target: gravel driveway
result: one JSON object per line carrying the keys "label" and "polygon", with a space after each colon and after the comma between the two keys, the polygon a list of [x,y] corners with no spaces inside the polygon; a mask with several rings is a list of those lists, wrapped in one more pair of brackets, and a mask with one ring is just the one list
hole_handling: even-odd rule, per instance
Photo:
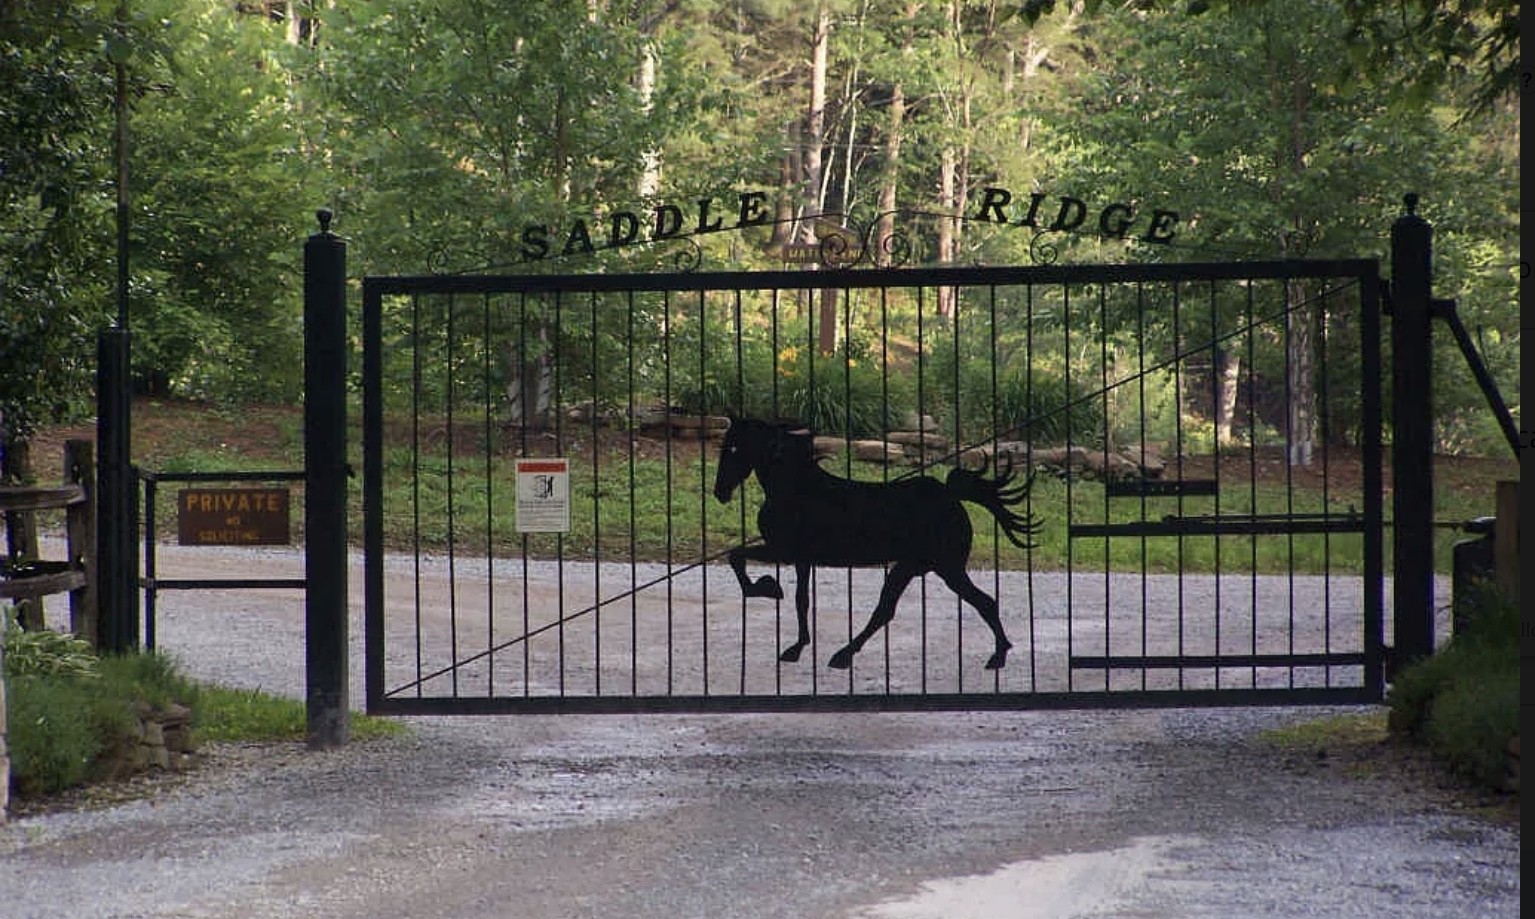
{"label": "gravel driveway", "polygon": [[[1312,708],[905,715],[620,716],[415,719],[410,736],[313,754],[297,746],[217,748],[206,768],[146,801],[18,819],[0,830],[0,917],[522,917],[929,919],[1073,919],[1077,917],[1517,917],[1520,830],[1463,804],[1464,798],[1365,764],[1279,750],[1258,737],[1262,729],[1328,714]],[[302,597],[294,591],[162,595],[159,639],[195,676],[296,695],[303,689]],[[290,555],[201,549],[199,555],[162,559],[162,576],[195,576],[201,569],[281,572]],[[360,617],[353,616],[354,699],[361,700]]]}

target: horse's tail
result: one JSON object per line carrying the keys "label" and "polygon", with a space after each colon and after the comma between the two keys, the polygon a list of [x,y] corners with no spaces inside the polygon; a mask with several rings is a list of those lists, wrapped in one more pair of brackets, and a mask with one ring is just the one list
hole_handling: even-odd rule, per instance
{"label": "horse's tail", "polygon": [[1033,548],[1034,544],[1028,540],[1038,529],[1039,523],[1031,516],[1014,509],[1026,500],[1033,482],[1032,473],[1022,481],[1015,481],[1015,474],[1010,459],[1006,467],[992,477],[985,476],[985,470],[974,471],[956,467],[947,475],[946,486],[955,497],[983,506],[995,517],[1003,532],[1012,543],[1021,548]]}

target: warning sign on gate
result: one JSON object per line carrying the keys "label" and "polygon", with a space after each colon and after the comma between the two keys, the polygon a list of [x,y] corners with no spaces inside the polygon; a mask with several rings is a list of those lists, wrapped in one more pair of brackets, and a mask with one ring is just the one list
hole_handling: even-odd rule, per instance
{"label": "warning sign on gate", "polygon": [[516,528],[518,532],[568,532],[570,528],[569,472],[568,460],[564,458],[539,458],[516,460]]}

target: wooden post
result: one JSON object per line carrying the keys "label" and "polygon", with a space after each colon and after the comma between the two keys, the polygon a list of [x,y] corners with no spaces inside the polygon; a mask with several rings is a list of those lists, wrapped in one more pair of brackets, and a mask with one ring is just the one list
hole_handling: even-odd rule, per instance
{"label": "wooden post", "polygon": [[1496,523],[1494,531],[1494,547],[1495,577],[1498,587],[1506,596],[1518,597],[1520,587],[1519,564],[1519,481],[1498,481],[1496,491]]}
{"label": "wooden post", "polygon": [[93,442],[88,440],[68,440],[64,446],[64,481],[80,485],[85,492],[85,500],[68,508],[66,518],[66,534],[70,563],[80,567],[85,575],[84,585],[70,592],[70,625],[72,634],[95,645],[98,635],[98,615],[96,595],[96,512],[95,495],[96,477]]}
{"label": "wooden post", "polygon": [[6,683],[4,675],[5,645],[6,630],[4,626],[3,618],[0,618],[0,825],[5,825],[10,781],[10,766],[7,742],[7,710]]}
{"label": "wooden post", "polygon": [[[38,536],[35,511],[15,511],[6,514],[7,547],[11,560],[36,561],[39,555]],[[30,446],[26,440],[10,442],[4,452],[4,469],[0,471],[0,477],[16,485],[36,485],[31,461]],[[16,618],[22,627],[31,632],[45,627],[45,612],[42,597],[16,599]]]}

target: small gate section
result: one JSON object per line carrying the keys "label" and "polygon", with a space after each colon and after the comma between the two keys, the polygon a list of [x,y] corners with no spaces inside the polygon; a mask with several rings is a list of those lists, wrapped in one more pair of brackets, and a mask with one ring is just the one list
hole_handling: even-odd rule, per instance
{"label": "small gate section", "polygon": [[[1378,290],[1375,261],[1218,264],[886,269],[647,275],[394,277],[364,279],[364,510],[368,709],[387,713],[894,710],[1373,701],[1382,697],[1383,623]],[[996,601],[1013,648],[1004,669],[985,670],[993,635],[938,577],[916,578],[901,595],[894,617],[843,670],[827,663],[864,626],[885,581],[884,567],[816,568],[806,585],[811,641],[797,662],[779,659],[795,636],[795,568],[749,563],[751,577],[774,575],[786,597],[744,597],[724,554],[756,540],[761,488],[753,478],[724,504],[712,492],[727,415],[796,420],[813,430],[822,468],[838,476],[885,484],[958,467],[1014,470],[1034,476],[1023,510],[1041,522],[1032,548],[1013,547],[987,512],[971,504],[970,580]]]}

